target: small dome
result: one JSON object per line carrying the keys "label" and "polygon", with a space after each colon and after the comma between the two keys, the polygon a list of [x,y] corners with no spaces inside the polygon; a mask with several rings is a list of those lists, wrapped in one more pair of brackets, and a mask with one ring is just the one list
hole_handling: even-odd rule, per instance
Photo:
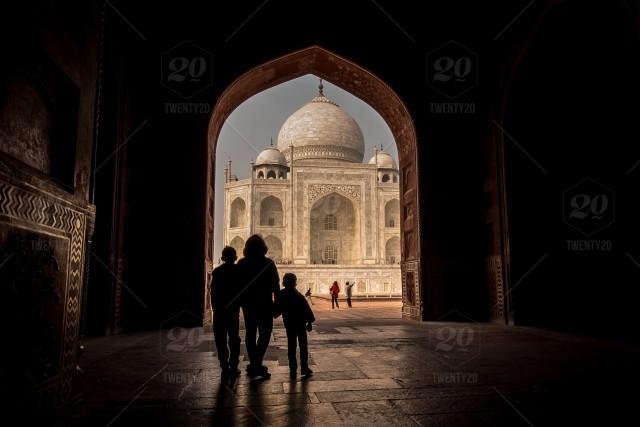
{"label": "small dome", "polygon": [[378,168],[393,169],[398,169],[395,161],[391,155],[383,151],[380,151],[370,159],[369,164],[376,164],[376,156],[377,158],[377,164]]}
{"label": "small dome", "polygon": [[286,166],[287,164],[286,160],[284,156],[277,148],[273,147],[269,147],[261,152],[256,159],[255,164],[256,166],[261,165],[277,165]]}

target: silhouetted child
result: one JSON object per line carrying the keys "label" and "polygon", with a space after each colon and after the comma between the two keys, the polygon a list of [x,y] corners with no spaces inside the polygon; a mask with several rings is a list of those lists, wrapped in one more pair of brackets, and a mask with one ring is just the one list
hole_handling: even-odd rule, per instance
{"label": "silhouetted child", "polygon": [[276,317],[282,314],[288,341],[288,357],[291,377],[295,377],[297,372],[296,347],[298,343],[300,347],[300,358],[301,374],[306,377],[310,376],[313,372],[308,365],[308,352],[307,331],[312,331],[312,324],[315,320],[314,315],[306,299],[300,292],[296,290],[297,282],[297,278],[295,274],[291,273],[286,273],[282,280],[284,288],[280,290],[278,295]]}
{"label": "silhouetted child", "polygon": [[213,311],[213,332],[219,360],[223,376],[239,374],[238,367],[240,350],[239,321],[240,302],[239,297],[238,268],[235,263],[237,256],[234,248],[228,246],[223,248],[221,259],[224,263],[211,272],[211,300]]}

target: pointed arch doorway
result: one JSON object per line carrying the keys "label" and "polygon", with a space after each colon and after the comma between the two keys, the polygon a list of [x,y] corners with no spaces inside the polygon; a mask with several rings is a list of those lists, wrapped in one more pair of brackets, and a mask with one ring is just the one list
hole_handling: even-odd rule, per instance
{"label": "pointed arch doorway", "polygon": [[[272,60],[249,70],[228,86],[217,101],[210,118],[207,137],[207,169],[205,227],[205,271],[207,275],[213,267],[214,234],[215,166],[216,145],[222,126],[233,110],[250,97],[273,86],[307,74],[313,74],[338,86],[367,103],[379,113],[391,130],[398,148],[400,175],[400,220],[401,240],[400,249],[402,285],[402,314],[405,319],[424,320],[424,306],[422,272],[420,213],[417,167],[418,158],[416,133],[410,114],[399,96],[381,79],[352,62],[318,46],[312,46]],[[204,281],[204,316],[205,322],[209,319],[210,305],[205,275]]]}

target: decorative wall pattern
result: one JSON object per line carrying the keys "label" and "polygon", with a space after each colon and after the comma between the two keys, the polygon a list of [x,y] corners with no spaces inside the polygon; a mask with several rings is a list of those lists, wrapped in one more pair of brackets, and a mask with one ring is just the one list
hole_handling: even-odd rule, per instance
{"label": "decorative wall pattern", "polygon": [[309,204],[312,205],[315,201],[328,194],[334,192],[338,193],[356,202],[360,201],[360,185],[347,185],[325,184],[310,184],[308,190],[308,196]]}
{"label": "decorative wall pattern", "polygon": [[491,255],[487,260],[490,281],[489,285],[490,297],[490,312],[491,320],[495,322],[501,323],[505,322],[505,302],[504,285],[502,263],[502,257],[499,255]]}
{"label": "decorative wall pattern", "polygon": [[75,370],[77,343],[79,332],[81,293],[84,266],[85,236],[87,213],[74,208],[69,204],[44,192],[37,192],[24,189],[4,180],[0,174],[0,220],[10,223],[15,220],[23,222],[35,231],[50,229],[67,236],[70,240],[68,257],[69,261],[63,303],[65,312],[61,347],[61,371],[57,377],[48,381],[37,390],[37,405],[51,407],[67,400],[71,392],[71,383]]}
{"label": "decorative wall pattern", "polygon": [[403,317],[418,320],[422,320],[422,308],[424,304],[420,283],[420,266],[419,261],[408,261],[401,264],[401,272],[403,291],[403,302],[402,311]]}

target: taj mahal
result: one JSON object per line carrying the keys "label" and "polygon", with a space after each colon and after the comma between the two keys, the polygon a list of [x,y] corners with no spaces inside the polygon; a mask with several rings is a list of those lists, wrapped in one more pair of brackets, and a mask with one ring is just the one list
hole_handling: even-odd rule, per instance
{"label": "taj mahal", "polygon": [[364,163],[365,149],[364,136],[358,123],[338,105],[323,94],[323,88],[321,80],[317,95],[291,115],[281,127],[277,139],[277,145],[264,149],[251,164],[251,178],[239,180],[232,172],[231,161],[226,165],[224,177],[224,244],[234,247],[241,258],[245,240],[252,234],[260,234],[265,240],[269,249],[268,255],[277,263],[280,273],[293,272],[298,276],[298,289],[304,293],[308,288],[316,295],[328,294],[331,283],[336,279],[344,290],[345,281],[356,282],[353,293],[357,297],[401,297],[400,254],[400,216],[398,168],[395,159],[381,148],[376,148],[368,161]]}

